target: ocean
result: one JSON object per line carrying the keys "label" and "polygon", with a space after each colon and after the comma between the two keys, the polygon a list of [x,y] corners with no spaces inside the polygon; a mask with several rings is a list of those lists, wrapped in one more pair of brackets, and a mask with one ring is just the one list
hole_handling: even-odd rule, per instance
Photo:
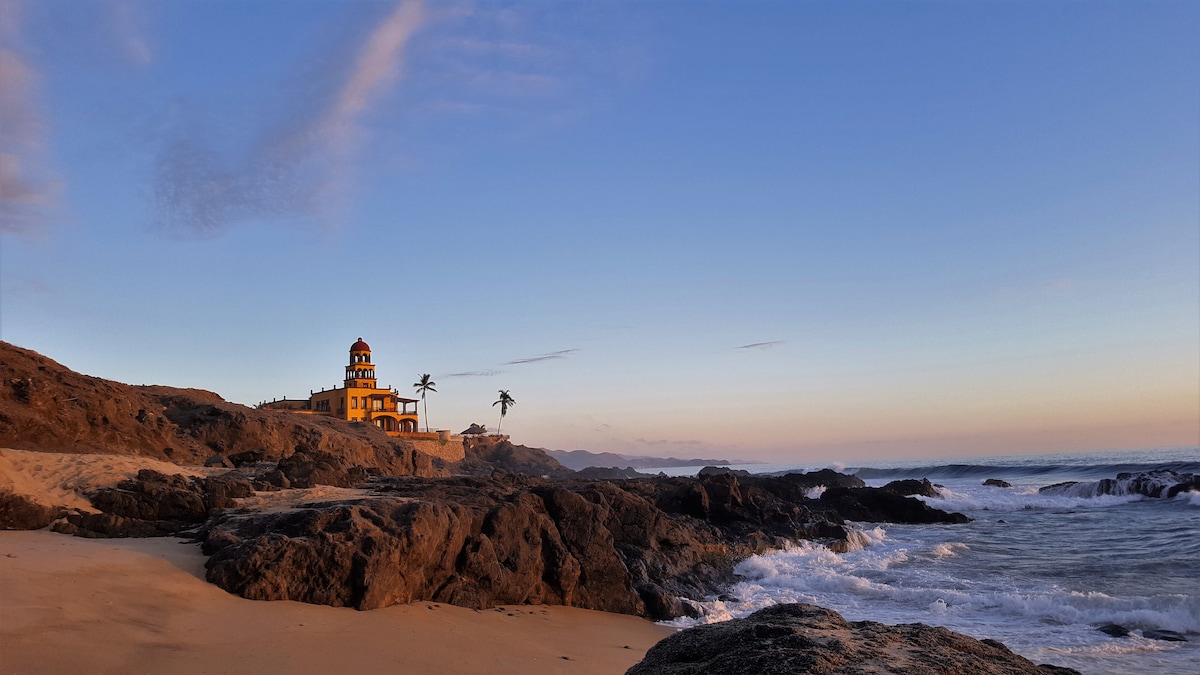
{"label": "ocean", "polygon": [[[1200,448],[904,461],[832,468],[861,477],[871,487],[897,479],[926,477],[939,486],[939,497],[920,499],[939,509],[962,512],[974,520],[966,525],[895,525],[857,524],[867,544],[842,555],[811,543],[746,559],[735,570],[744,579],[727,592],[737,600],[703,602],[704,617],[670,622],[679,627],[740,617],[777,602],[808,602],[839,611],[849,620],[939,625],[980,639],[995,638],[1034,662],[1068,666],[1088,674],[1200,674],[1200,492],[1185,492],[1172,499],[1124,495],[1095,495],[1094,482],[1125,472],[1172,470],[1179,473],[1200,473]],[[785,465],[737,465],[755,474],[827,468],[829,464]],[[1189,642],[1170,642],[1142,636],[1147,630],[1168,630],[1185,634]],[[1083,483],[1062,495],[1039,494],[1039,487],[1066,481]],[[1110,622],[1131,629],[1128,637],[1112,638],[1097,628]],[[694,475],[700,466],[662,469],[670,475]],[[982,485],[988,477],[1009,482],[1011,489]]]}

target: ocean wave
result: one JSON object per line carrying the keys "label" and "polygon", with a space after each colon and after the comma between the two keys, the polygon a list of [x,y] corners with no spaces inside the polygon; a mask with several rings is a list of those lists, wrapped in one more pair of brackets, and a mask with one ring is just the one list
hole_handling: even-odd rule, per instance
{"label": "ocean wave", "polygon": [[963,512],[986,511],[1007,512],[1052,509],[1101,508],[1115,506],[1145,499],[1142,495],[1104,495],[1096,497],[1045,494],[1032,487],[1000,490],[983,490],[968,492],[960,492],[944,487],[937,487],[938,496],[933,497],[915,496],[920,500],[931,506],[942,510]]}
{"label": "ocean wave", "polygon": [[968,634],[1011,637],[1028,633],[1030,625],[1059,627],[1074,640],[1108,640],[1093,627],[1113,622],[1133,630],[1165,629],[1185,633],[1200,633],[1200,599],[1185,594],[1159,595],[1152,597],[1116,597],[1100,592],[1074,592],[1055,587],[1022,588],[1000,579],[979,579],[967,584],[937,575],[935,568],[914,569],[904,564],[915,558],[931,559],[968,548],[963,544],[944,542],[930,546],[891,542],[840,556],[819,545],[807,543],[784,551],[747,558],[735,571],[745,579],[730,589],[727,599],[702,603],[703,616],[697,619],[680,618],[671,625],[686,626],[738,618],[777,603],[805,602],[835,609],[851,620],[870,618],[890,623],[921,621],[939,624]]}
{"label": "ocean wave", "polygon": [[967,544],[960,542],[943,542],[934,545],[931,550],[932,555],[939,558],[955,556],[960,551],[970,550]]}
{"label": "ocean wave", "polygon": [[1160,471],[1118,474],[1116,478],[1105,478],[1097,481],[1077,482],[1070,482],[1042,487],[1038,491],[1043,494],[1089,498],[1107,495],[1121,496],[1128,495],[1141,495],[1153,498],[1167,497],[1185,488],[1189,488],[1196,483],[1196,477],[1193,473],[1182,474],[1165,470]]}
{"label": "ocean wave", "polygon": [[1200,491],[1192,490],[1178,494],[1176,498],[1186,501],[1193,506],[1200,507]]}
{"label": "ocean wave", "polygon": [[1158,471],[1172,471],[1176,473],[1200,473],[1200,462],[1194,461],[1153,463],[1119,463],[1084,465],[1070,464],[1002,465],[972,464],[949,464],[891,468],[857,467],[846,468],[846,472],[863,479],[949,478],[1022,477],[1031,478],[1062,474],[1068,474],[1083,477],[1108,477],[1123,473],[1146,473]]}

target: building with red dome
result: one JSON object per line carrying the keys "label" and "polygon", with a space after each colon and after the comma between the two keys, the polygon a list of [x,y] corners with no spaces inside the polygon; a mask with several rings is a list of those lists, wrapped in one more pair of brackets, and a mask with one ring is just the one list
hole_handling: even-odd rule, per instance
{"label": "building with red dome", "polygon": [[418,428],[417,399],[400,397],[397,389],[378,386],[370,347],[360,336],[350,347],[349,364],[345,367],[343,387],[312,392],[308,400],[275,401],[261,404],[260,408],[333,416],[344,420],[374,424],[390,436],[397,436],[416,433]]}

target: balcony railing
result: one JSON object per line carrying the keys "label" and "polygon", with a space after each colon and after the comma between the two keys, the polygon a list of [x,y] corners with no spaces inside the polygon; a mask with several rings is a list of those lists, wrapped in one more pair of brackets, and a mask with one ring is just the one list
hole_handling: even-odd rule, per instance
{"label": "balcony railing", "polygon": [[375,413],[387,412],[390,413],[396,413],[402,416],[418,417],[418,413],[414,411],[397,410],[394,406],[390,408],[378,409],[371,409],[367,410],[367,418],[371,419]]}

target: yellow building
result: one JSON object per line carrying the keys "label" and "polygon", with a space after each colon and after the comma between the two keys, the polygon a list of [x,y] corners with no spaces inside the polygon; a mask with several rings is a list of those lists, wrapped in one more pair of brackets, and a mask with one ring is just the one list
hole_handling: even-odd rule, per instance
{"label": "yellow building", "polygon": [[369,345],[360,337],[350,348],[350,362],[345,367],[344,387],[312,393],[308,401],[276,401],[260,404],[260,408],[333,416],[345,420],[375,424],[390,436],[397,436],[415,433],[418,428],[417,399],[401,398],[395,389],[378,387]]}

